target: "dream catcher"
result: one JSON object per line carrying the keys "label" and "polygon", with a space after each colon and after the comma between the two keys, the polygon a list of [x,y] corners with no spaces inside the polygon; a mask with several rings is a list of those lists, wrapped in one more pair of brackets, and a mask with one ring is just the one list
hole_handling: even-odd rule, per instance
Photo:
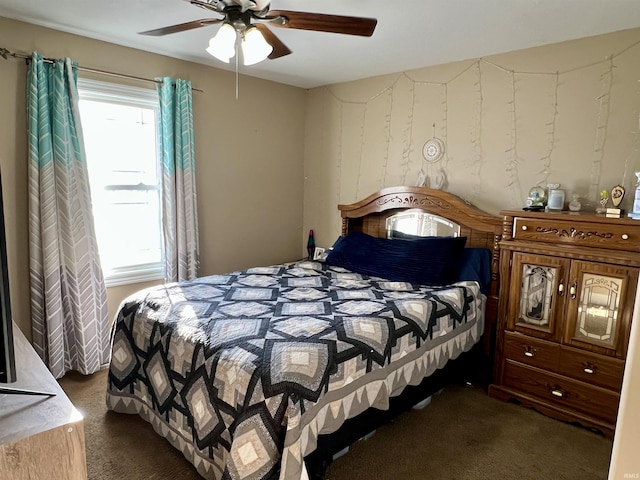
{"label": "dream catcher", "polygon": [[424,161],[423,166],[420,171],[418,179],[417,186],[423,187],[427,187],[439,190],[443,188],[446,181],[446,177],[444,172],[441,168],[436,170],[431,176],[425,171],[424,164],[425,162],[428,166],[432,164],[437,164],[443,158],[445,151],[445,145],[443,141],[435,136],[435,123],[433,126],[433,137],[425,142],[422,149],[422,153]]}

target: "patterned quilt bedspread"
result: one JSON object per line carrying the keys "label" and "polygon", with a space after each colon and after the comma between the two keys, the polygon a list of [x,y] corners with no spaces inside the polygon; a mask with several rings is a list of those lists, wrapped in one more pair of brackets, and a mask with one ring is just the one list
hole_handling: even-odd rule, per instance
{"label": "patterned quilt bedspread", "polygon": [[203,477],[211,479],[306,479],[303,457],[315,449],[318,434],[335,432],[343,422],[372,406],[387,409],[389,396],[397,395],[409,384],[416,384],[462,352],[470,349],[480,338],[484,327],[484,298],[475,282],[461,282],[449,287],[428,288],[366,276],[316,262],[256,268],[150,288],[127,298],[122,304],[115,323],[106,405],[116,412],[139,414],[186,456]]}

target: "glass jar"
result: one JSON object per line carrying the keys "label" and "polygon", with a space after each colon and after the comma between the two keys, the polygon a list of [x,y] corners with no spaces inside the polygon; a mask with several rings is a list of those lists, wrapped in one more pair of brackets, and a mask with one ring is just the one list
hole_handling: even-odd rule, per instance
{"label": "glass jar", "polygon": [[572,194],[572,198],[568,205],[570,211],[576,212],[580,211],[581,207],[581,203],[579,200],[579,195],[577,194]]}
{"label": "glass jar", "polygon": [[564,207],[565,195],[565,191],[561,189],[550,189],[548,197],[547,206],[549,210],[561,211]]}

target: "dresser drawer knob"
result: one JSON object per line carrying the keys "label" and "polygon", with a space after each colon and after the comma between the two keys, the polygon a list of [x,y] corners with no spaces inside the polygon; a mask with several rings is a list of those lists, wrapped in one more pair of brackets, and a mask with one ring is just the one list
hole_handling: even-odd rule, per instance
{"label": "dresser drawer knob", "polygon": [[589,375],[595,374],[597,367],[594,365],[588,362],[584,362],[582,366],[583,366],[583,371],[587,374],[591,374]]}
{"label": "dresser drawer knob", "polygon": [[551,394],[552,395],[560,398],[565,397],[566,393],[560,386],[554,385],[549,385],[548,387]]}
{"label": "dresser drawer knob", "polygon": [[628,234],[622,234],[622,238],[623,240],[627,240],[629,238]]}
{"label": "dresser drawer knob", "polygon": [[527,357],[534,357],[537,352],[537,350],[533,347],[529,345],[526,345],[524,348],[523,354]]}
{"label": "dresser drawer knob", "polygon": [[524,225],[520,228],[524,231],[528,230],[528,227],[525,225]]}

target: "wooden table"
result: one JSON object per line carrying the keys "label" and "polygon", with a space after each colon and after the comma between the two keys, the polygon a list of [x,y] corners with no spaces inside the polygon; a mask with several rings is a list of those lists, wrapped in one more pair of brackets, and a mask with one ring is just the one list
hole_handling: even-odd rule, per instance
{"label": "wooden table", "polygon": [[51,393],[55,396],[12,394],[0,393],[0,478],[15,480],[86,480],[87,476],[83,417],[74,406],[19,329],[14,323],[13,330],[17,372],[17,381],[10,384],[0,384],[0,387],[29,390]]}

